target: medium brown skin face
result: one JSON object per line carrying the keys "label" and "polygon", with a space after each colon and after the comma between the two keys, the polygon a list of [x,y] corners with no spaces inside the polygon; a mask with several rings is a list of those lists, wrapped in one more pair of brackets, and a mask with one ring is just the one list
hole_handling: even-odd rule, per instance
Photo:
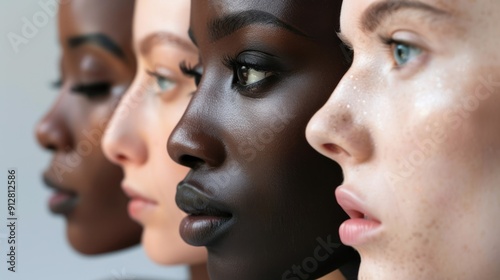
{"label": "medium brown skin face", "polygon": [[[355,256],[353,250],[339,245],[338,226],[347,217],[335,201],[333,194],[342,179],[341,172],[337,165],[315,152],[306,142],[305,130],[308,120],[325,102],[346,69],[336,33],[340,4],[329,1],[268,1],[201,0],[192,2],[191,32],[200,50],[200,67],[195,67],[194,72],[203,72],[203,76],[189,107],[169,140],[168,151],[172,158],[192,170],[178,188],[176,200],[180,208],[190,214],[181,225],[181,235],[189,244],[207,247],[209,254],[208,266],[211,279],[307,279],[314,279],[334,270]],[[336,244],[336,248],[329,252],[320,246],[318,239]],[[241,27],[231,30],[225,27]]]}
{"label": "medium brown skin face", "polygon": [[36,133],[40,144],[54,154],[52,161],[44,175],[45,182],[56,190],[48,205],[53,212],[64,215],[67,221],[67,236],[72,246],[78,251],[85,254],[96,254],[114,251],[137,244],[140,240],[141,227],[129,218],[126,209],[128,200],[119,186],[124,175],[120,168],[110,163],[104,156],[100,145],[101,137],[118,102],[132,80],[136,69],[136,64],[132,49],[132,21],[134,1],[114,0],[110,1],[84,0],[73,0],[60,5],[59,20],[59,35],[62,52],[61,68],[62,82],[59,96],[37,127]]}

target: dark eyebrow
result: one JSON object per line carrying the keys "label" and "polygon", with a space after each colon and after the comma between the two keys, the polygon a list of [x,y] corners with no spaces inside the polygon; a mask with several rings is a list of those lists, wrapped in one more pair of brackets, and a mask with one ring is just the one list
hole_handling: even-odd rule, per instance
{"label": "dark eyebrow", "polygon": [[240,29],[250,25],[257,24],[271,25],[276,27],[285,29],[295,34],[309,38],[309,36],[292,26],[284,22],[272,14],[263,11],[255,10],[249,10],[233,14],[229,14],[216,19],[209,23],[208,27],[210,40],[213,42],[221,39],[235,32]]}
{"label": "dark eyebrow", "polygon": [[104,34],[98,33],[94,33],[92,34],[88,34],[71,37],[68,40],[68,44],[70,48],[76,48],[85,44],[93,44],[98,46],[109,52],[120,59],[125,60],[125,53],[111,38]]}
{"label": "dark eyebrow", "polygon": [[419,10],[423,12],[429,13],[435,16],[444,16],[449,14],[442,10],[416,0],[386,0],[379,2],[375,3],[368,7],[361,17],[361,29],[366,32],[373,32],[384,21],[391,15],[400,10],[407,9]]}
{"label": "dark eyebrow", "polygon": [[164,44],[171,44],[176,46],[184,50],[195,53],[198,53],[196,48],[188,41],[175,34],[168,32],[155,32],[145,37],[141,42],[139,46],[139,50],[143,56],[147,56],[153,48],[154,46]]}

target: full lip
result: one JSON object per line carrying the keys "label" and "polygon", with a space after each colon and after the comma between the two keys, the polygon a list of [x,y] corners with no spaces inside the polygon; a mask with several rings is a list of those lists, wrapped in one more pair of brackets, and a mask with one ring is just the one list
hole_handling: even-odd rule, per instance
{"label": "full lip", "polygon": [[181,210],[189,215],[183,219],[180,226],[180,233],[185,242],[194,246],[209,246],[222,237],[230,228],[234,223],[233,215],[222,203],[215,201],[213,197],[206,192],[201,186],[193,182],[186,182],[184,181],[178,184],[176,195],[176,203]]}
{"label": "full lip", "polygon": [[124,192],[130,199],[128,206],[128,212],[130,217],[139,222],[145,222],[147,217],[158,204],[156,200],[152,199],[136,190],[125,183],[122,183],[122,189]]}
{"label": "full lip", "polygon": [[340,226],[339,233],[343,243],[350,246],[358,246],[368,242],[372,238],[380,231],[382,224],[377,216],[367,208],[360,198],[346,186],[339,186],[335,192],[336,198],[338,203],[348,215],[350,219],[346,221]]}
{"label": "full lip", "polygon": [[54,182],[48,175],[43,175],[43,181],[45,185],[54,191],[54,193],[49,200],[49,207],[51,211],[56,214],[69,215],[76,207],[78,203],[79,198],[77,193],[59,185]]}

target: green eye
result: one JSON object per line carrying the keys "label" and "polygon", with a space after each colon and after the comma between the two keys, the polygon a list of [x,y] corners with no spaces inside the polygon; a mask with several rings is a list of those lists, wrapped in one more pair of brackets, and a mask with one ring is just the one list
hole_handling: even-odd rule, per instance
{"label": "green eye", "polygon": [[423,52],[420,48],[412,46],[407,44],[401,43],[394,43],[393,50],[393,55],[396,62],[398,66],[402,66],[406,64],[417,57]]}
{"label": "green eye", "polygon": [[273,74],[272,72],[260,71],[258,71],[252,68],[245,66],[241,65],[237,70],[238,81],[241,85],[246,86],[254,84],[259,82],[270,76],[274,75]]}
{"label": "green eye", "polygon": [[146,72],[155,79],[158,90],[160,93],[167,92],[171,90],[175,87],[176,83],[175,81],[158,73],[149,71]]}
{"label": "green eye", "polygon": [[159,76],[159,74],[156,78],[157,84],[161,92],[165,92],[170,90],[175,86],[175,82],[165,77]]}

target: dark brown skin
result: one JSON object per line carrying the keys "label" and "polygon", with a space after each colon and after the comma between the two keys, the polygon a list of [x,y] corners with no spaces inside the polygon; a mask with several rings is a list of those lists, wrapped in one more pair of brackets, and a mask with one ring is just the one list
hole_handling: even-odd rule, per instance
{"label": "dark brown skin", "polygon": [[[121,190],[122,171],[119,167],[112,164],[105,158],[100,145],[101,136],[118,102],[135,75],[136,64],[132,49],[132,21],[134,0],[113,0],[109,1],[89,0],[62,1],[59,12],[59,35],[62,52],[61,70],[62,82],[58,98],[37,126],[36,133],[40,144],[53,153],[53,160],[44,175],[45,182],[55,190],[55,196],[71,196],[72,202],[62,208],[51,204],[52,211],[64,215],[67,222],[67,236],[73,248],[84,254],[94,254],[105,253],[129,247],[140,242],[141,227],[130,219],[127,212],[128,199]],[[89,36],[94,36],[92,40],[88,40]]]}
{"label": "dark brown skin", "polygon": [[[179,207],[190,215],[181,226],[181,235],[189,244],[207,247],[209,255],[208,265],[210,277],[215,280],[238,279],[316,279],[357,258],[353,249],[340,245],[338,227],[347,217],[335,201],[334,190],[342,181],[341,170],[337,165],[315,152],[305,140],[305,128],[312,115],[324,104],[347,69],[336,34],[339,18],[340,1],[320,0],[316,1],[192,0],[191,33],[200,51],[200,66],[197,71],[203,72],[198,88],[187,110],[168,142],[168,152],[173,159],[191,169],[183,184],[179,186],[176,199]],[[223,37],[214,41],[210,36],[210,26],[214,20],[232,14],[252,10],[267,12],[295,29],[294,31],[271,24],[275,19],[248,25],[233,32],[225,32]],[[328,241],[339,244],[325,261],[317,261],[318,267],[307,271],[302,267],[305,260],[314,256],[319,244],[318,238]],[[249,89],[236,74],[242,66],[258,70],[268,76]],[[241,15],[229,25],[236,26],[243,21]],[[258,12],[247,18],[261,18],[263,14]],[[227,56],[237,62],[225,63]],[[322,258],[328,252],[321,251]]]}

